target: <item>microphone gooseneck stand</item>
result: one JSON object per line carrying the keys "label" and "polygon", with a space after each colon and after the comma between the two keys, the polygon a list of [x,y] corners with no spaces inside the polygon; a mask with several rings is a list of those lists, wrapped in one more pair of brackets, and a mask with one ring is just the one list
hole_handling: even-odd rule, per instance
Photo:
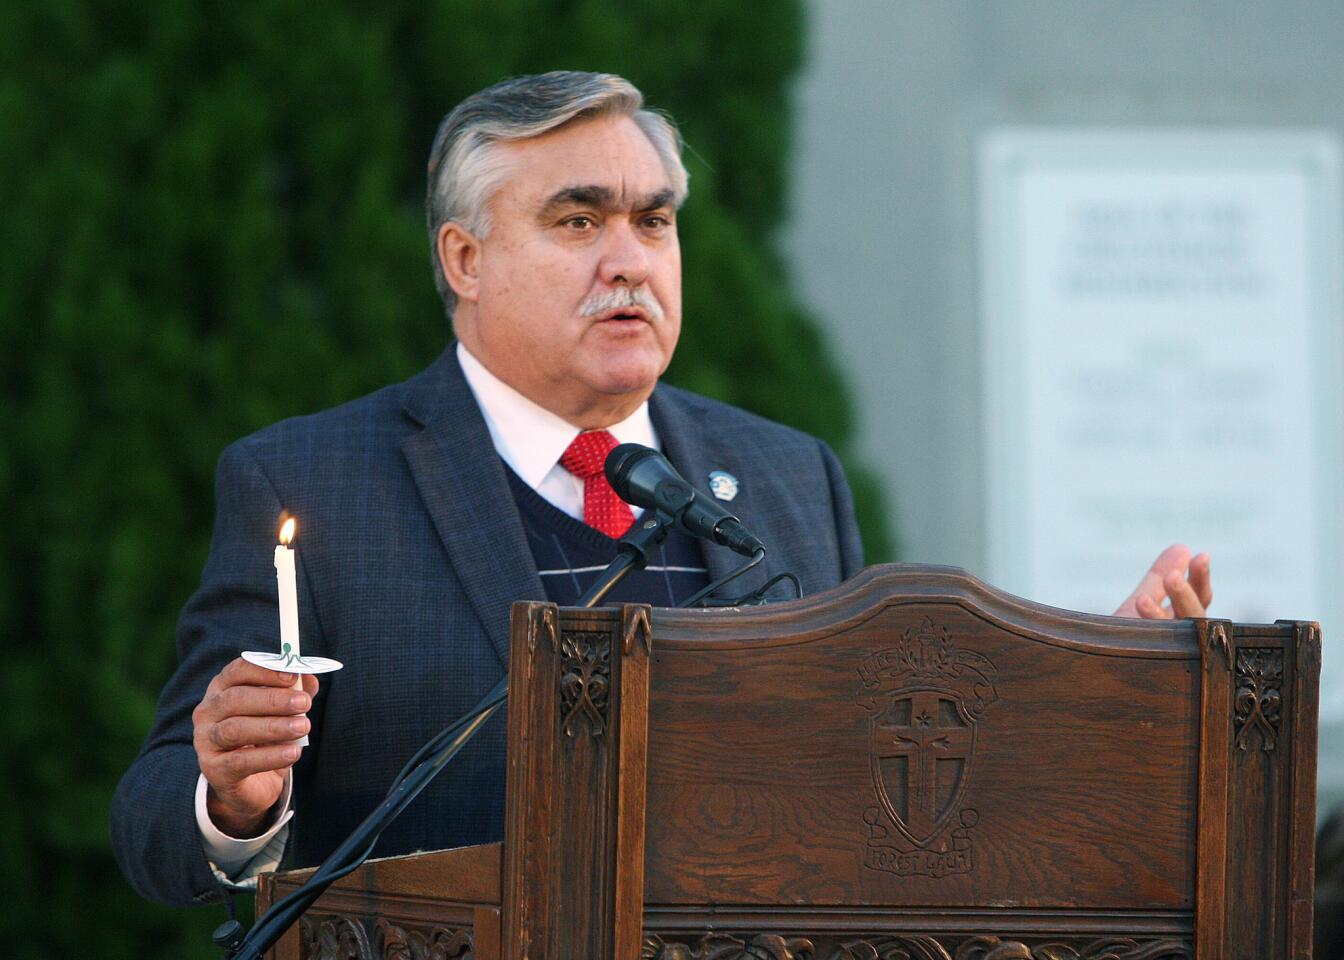
{"label": "microphone gooseneck stand", "polygon": [[[508,699],[508,674],[468,713],[443,730],[416,753],[399,774],[382,803],[329,856],[302,887],[273,904],[247,933],[237,920],[229,920],[214,931],[213,938],[228,960],[258,960],[332,883],[358,868],[371,854],[380,834],[415,798]],[[646,567],[652,551],[667,537],[673,519],[658,511],[637,523],[618,543],[618,555],[574,605],[581,607],[594,607],[628,572]]]}

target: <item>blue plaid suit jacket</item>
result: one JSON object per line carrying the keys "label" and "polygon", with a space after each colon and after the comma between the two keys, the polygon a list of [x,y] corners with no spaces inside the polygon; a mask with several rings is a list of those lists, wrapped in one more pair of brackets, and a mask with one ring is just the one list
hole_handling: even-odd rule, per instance
{"label": "blue plaid suit jacket", "polygon": [[[286,511],[298,518],[300,623],[304,652],[338,658],[346,669],[325,677],[311,713],[314,732],[294,772],[294,819],[285,860],[293,864],[316,864],[378,803],[399,768],[419,746],[471,706],[507,671],[509,606],[517,599],[545,599],[519,516],[485,424],[450,345],[431,367],[409,380],[329,411],[282,422],[231,445],[221,456],[216,479],[217,513],[209,557],[198,589],[182,611],[177,636],[179,666],[162,693],[155,724],[114,796],[112,842],[122,869],[137,891],[153,899],[181,903],[213,898],[215,889],[196,829],[192,802],[199,769],[192,745],[192,713],[212,677],[242,650],[277,647],[276,581],[271,560],[279,516]],[[863,559],[849,489],[833,452],[814,438],[708,399],[660,384],[651,398],[651,414],[666,455],[689,481],[707,492],[709,472],[724,469],[742,482],[732,508],[770,549],[765,564],[732,585],[741,594],[786,568],[797,573],[809,593],[834,586],[859,570]],[[503,833],[505,722],[496,716],[382,837],[375,856],[499,840]],[[739,562],[728,550],[710,547],[705,556],[713,577]]]}

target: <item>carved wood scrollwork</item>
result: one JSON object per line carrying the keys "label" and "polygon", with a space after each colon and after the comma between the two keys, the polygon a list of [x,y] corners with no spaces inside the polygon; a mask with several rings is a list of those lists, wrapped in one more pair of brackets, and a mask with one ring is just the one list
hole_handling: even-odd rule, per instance
{"label": "carved wood scrollwork", "polygon": [[748,940],[744,940],[725,935],[705,934],[693,948],[688,942],[664,939],[658,936],[645,936],[640,954],[640,960],[814,960],[816,955],[812,941],[801,938],[788,938],[772,935],[759,935]]}
{"label": "carved wood scrollwork", "polygon": [[371,938],[364,922],[352,917],[304,915],[300,921],[301,955],[305,960],[473,960],[473,934],[469,929],[432,926],[397,925],[383,918],[378,919],[372,924],[373,934]]}
{"label": "carved wood scrollwork", "polygon": [[1030,947],[1016,941],[1002,941],[994,937],[976,937],[961,944],[953,960],[1075,960],[1190,960],[1194,956],[1191,942],[1167,939],[1142,941],[1126,937],[1081,941],[1076,938],[1046,942]]}
{"label": "carved wood scrollwork", "polygon": [[473,949],[472,937],[469,930],[437,927],[419,929],[399,927],[381,918],[375,924],[376,939],[381,960],[471,960]]}
{"label": "carved wood scrollwork", "polygon": [[594,738],[601,738],[606,730],[611,664],[611,636],[604,632],[576,632],[561,633],[560,650],[561,655],[560,702],[563,729],[568,736],[574,736],[575,723],[581,716],[587,720],[589,731]]}
{"label": "carved wood scrollwork", "polygon": [[1242,752],[1246,750],[1252,731],[1259,731],[1263,751],[1268,752],[1275,750],[1281,714],[1283,663],[1283,651],[1277,648],[1244,648],[1237,651],[1235,671],[1236,685],[1234,708],[1236,727],[1236,745]]}
{"label": "carved wood scrollwork", "polygon": [[1189,940],[1114,938],[1094,940],[1071,938],[1052,940],[1034,945],[987,936],[941,938],[919,935],[885,935],[825,943],[823,938],[787,937],[763,934],[745,940],[724,934],[705,933],[693,945],[690,937],[645,936],[639,960],[1192,960],[1193,947]]}
{"label": "carved wood scrollwork", "polygon": [[304,915],[300,920],[301,956],[307,960],[376,960],[371,948],[363,925],[350,917]]}

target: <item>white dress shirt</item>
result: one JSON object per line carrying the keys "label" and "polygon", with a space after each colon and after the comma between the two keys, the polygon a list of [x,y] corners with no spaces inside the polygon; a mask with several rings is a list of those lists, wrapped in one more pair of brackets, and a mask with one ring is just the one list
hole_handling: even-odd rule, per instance
{"label": "white dress shirt", "polygon": [[[581,431],[558,416],[533,402],[497,378],[459,342],[457,355],[468,383],[480,407],[496,451],[520,479],[553,505],[575,519],[583,519],[583,481],[560,465],[561,456]],[[626,419],[606,429],[621,443],[635,442],[658,449],[659,445],[646,400]],[[642,513],[642,508],[633,507],[636,518]]]}
{"label": "white dress shirt", "polygon": [[[521,480],[554,506],[577,520],[583,518],[583,481],[560,465],[560,458],[581,430],[520,394],[489,371],[459,341],[455,352],[468,384],[480,408],[496,452]],[[287,770],[284,788],[276,809],[282,812],[268,829],[254,838],[239,839],[224,834],[211,821],[206,808],[207,781],[200,775],[195,795],[195,814],[205,853],[222,879],[233,884],[254,880],[256,874],[276,868],[281,858],[293,812],[290,807],[291,778]],[[607,428],[619,443],[635,442],[658,449],[659,445],[646,401],[627,419]],[[643,511],[633,507],[636,518]]]}

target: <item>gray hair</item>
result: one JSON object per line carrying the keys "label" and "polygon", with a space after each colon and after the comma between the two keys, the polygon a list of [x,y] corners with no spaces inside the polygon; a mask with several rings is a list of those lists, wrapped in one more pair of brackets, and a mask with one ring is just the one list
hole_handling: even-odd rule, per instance
{"label": "gray hair", "polygon": [[494,144],[534,138],[578,119],[615,115],[630,116],[653,144],[670,180],[674,205],[679,206],[687,196],[689,176],[681,160],[682,139],[673,121],[663,113],[643,108],[643,94],[628,81],[616,75],[573,71],[553,72],[509,78],[464,99],[439,125],[429,157],[426,214],[435,282],[450,318],[456,310],[456,296],[444,274],[437,250],[438,231],[446,222],[455,221],[480,238],[486,236],[491,228],[489,202],[511,172],[506,160]]}

